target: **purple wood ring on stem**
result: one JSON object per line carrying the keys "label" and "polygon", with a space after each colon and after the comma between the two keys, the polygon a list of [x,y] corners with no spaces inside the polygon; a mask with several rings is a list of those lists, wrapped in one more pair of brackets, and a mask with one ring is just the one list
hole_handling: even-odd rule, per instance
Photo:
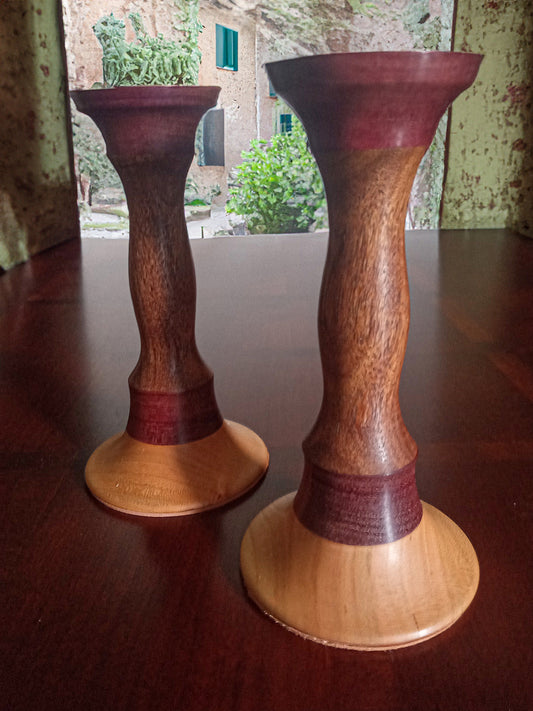
{"label": "purple wood ring on stem", "polygon": [[416,487],[415,460],[390,475],[354,475],[331,472],[306,461],[302,481],[294,502],[295,513],[302,524],[318,535],[335,542],[352,545],[372,545],[393,542],[412,532],[419,525],[422,515],[422,507]]}
{"label": "purple wood ring on stem", "polygon": [[157,393],[140,391],[130,386],[130,412],[126,430],[130,436],[145,443],[159,445],[172,445],[181,444],[200,439],[212,434],[222,426],[223,419],[218,409],[214,392],[213,377],[207,383],[194,389],[180,393]]}

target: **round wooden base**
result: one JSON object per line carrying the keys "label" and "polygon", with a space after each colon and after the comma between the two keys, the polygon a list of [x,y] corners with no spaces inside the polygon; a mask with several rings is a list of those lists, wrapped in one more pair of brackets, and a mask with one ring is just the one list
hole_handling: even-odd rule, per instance
{"label": "round wooden base", "polygon": [[148,516],[173,516],[190,514],[221,506],[237,498],[253,487],[263,476],[268,466],[269,456],[263,441],[252,431],[242,425],[225,420],[222,426],[213,434],[200,440],[178,445],[151,445],[135,440],[125,432],[109,439],[96,449],[88,461],[85,472],[86,483],[93,495],[105,505],[125,513]]}
{"label": "round wooden base", "polygon": [[264,612],[295,633],[318,642],[338,647],[363,650],[383,650],[412,645],[431,638],[451,626],[464,612],[474,597],[479,581],[479,567],[474,549],[461,529],[437,509],[424,503],[422,521],[412,533],[392,543],[369,546],[354,546],[337,543],[321,538],[304,527],[295,516],[292,505],[294,493],[272,503],[253,520],[244,537],[241,549],[241,569],[248,594]]}

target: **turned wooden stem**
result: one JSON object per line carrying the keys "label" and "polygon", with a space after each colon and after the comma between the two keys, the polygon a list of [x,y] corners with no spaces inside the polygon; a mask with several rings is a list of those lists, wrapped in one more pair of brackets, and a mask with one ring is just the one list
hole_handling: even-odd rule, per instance
{"label": "turned wooden stem", "polygon": [[432,139],[439,120],[449,103],[473,80],[481,58],[442,53],[365,53],[358,55],[317,56],[269,64],[267,68],[276,91],[296,110],[306,129],[325,184],[330,222],[330,235],[319,304],[318,325],[324,389],[322,405],[316,423],[303,444],[305,463],[303,480],[293,506],[300,521],[321,536],[347,544],[370,545],[393,541],[411,532],[421,520],[422,512],[414,476],[417,449],[403,422],[399,402],[399,385],[409,326],[409,296],[404,243],[404,225],[409,195],[418,165]]}
{"label": "turned wooden stem", "polygon": [[416,455],[416,446],[406,429],[400,411],[398,391],[409,326],[409,292],[406,267],[403,224],[412,183],[424,149],[416,147],[316,154],[326,188],[330,218],[330,235],[320,297],[318,323],[324,386],[323,402],[317,421],[302,447],[309,462],[330,471],[349,474],[389,474],[412,462]]}
{"label": "turned wooden stem", "polygon": [[419,500],[415,478],[416,447],[401,417],[398,391],[409,326],[409,296],[404,243],[404,222],[411,186],[419,163],[448,104],[474,80],[481,57],[443,53],[364,53],[307,57],[266,65],[274,88],[300,115],[325,183],[331,229],[320,297],[318,323],[324,387],[322,405],[315,425],[304,442],[305,466],[298,492],[274,501],[251,522],[241,545],[241,568],[247,591],[260,608],[293,631],[326,644],[357,649],[390,649],[417,643],[447,629],[468,607],[478,587],[479,568],[474,550],[463,532],[440,512]]}
{"label": "turned wooden stem", "polygon": [[350,151],[317,152],[316,156],[326,187],[330,218],[330,235],[319,304],[318,325],[324,388],[322,405],[315,425],[303,444],[305,459],[304,475],[294,506],[299,519],[316,533],[332,540],[365,545],[384,543],[405,536],[419,524],[422,512],[415,481],[416,445],[405,427],[399,405],[399,383],[407,341],[409,321],[409,295],[404,242],[404,222],[411,187],[424,147],[398,147]]}
{"label": "turned wooden stem", "polygon": [[177,393],[196,388],[210,379],[212,374],[200,357],[195,340],[196,287],[194,268],[185,219],[183,197],[187,172],[190,164],[187,156],[161,157],[161,161],[145,164],[142,171],[119,168],[128,201],[130,216],[129,274],[131,294],[141,339],[141,350],[139,360],[129,378],[130,387],[142,391]]}
{"label": "turned wooden stem", "polygon": [[219,87],[124,87],[96,92],[73,92],[79,108],[95,119],[106,141],[107,152],[123,183],[130,214],[129,271],[131,294],[141,339],[140,357],[129,379],[131,399],[127,432],[135,438],[151,444],[178,444],[205,437],[218,429],[223,424],[214,395],[213,374],[200,357],[195,340],[196,289],[194,268],[184,213],[184,193],[187,174],[194,155],[195,132],[200,119],[207,109],[216,104]]}

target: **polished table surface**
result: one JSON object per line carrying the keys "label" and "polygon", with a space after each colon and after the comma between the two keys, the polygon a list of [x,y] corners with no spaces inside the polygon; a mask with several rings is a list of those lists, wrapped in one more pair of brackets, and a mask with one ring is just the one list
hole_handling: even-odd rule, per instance
{"label": "polished table surface", "polygon": [[127,242],[119,240],[67,242],[0,276],[0,707],[7,710],[144,709],[198,711],[343,711],[347,710],[426,711],[531,711],[533,699],[533,242],[504,231],[409,232],[407,248],[411,293],[411,327],[400,391],[404,419],[419,448],[417,479],[421,497],[449,515],[469,535],[480,560],[481,584],[471,607],[455,626],[427,643],[394,652],[349,652],[298,638],[264,616],[247,600],[239,574],[239,544],[249,521],[270,501],[297,488],[302,471],[301,441],[314,421],[321,400],[321,377],[316,328],[317,299],[326,246],[326,236],[265,236],[192,241],[198,288],[197,337],[201,353],[215,373],[216,393],[224,416],[250,426],[264,439],[272,455],[265,480],[243,499],[223,509],[190,517],[161,519],[127,516],[105,509],[88,494],[83,481],[84,464],[94,447],[125,426],[128,408],[127,377],[138,357],[138,336],[127,284]]}

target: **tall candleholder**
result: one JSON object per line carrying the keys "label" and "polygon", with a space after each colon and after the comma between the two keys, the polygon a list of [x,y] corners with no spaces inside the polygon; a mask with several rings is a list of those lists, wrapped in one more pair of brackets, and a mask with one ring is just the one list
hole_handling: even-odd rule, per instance
{"label": "tall candleholder", "polygon": [[222,505],[246,492],[263,476],[268,465],[268,451],[259,437],[245,426],[223,420],[216,402],[212,374],[199,355],[195,340],[196,282],[184,211],[184,193],[187,173],[194,155],[195,130],[203,114],[216,103],[220,87],[178,86],[145,86],[71,92],[77,107],[93,119],[104,136],[108,154],[124,185],[130,216],[129,271],[131,294],[141,339],[140,359],[129,378],[130,408],[126,431],[107,440],[93,453],[86,466],[85,481],[94,496],[109,507],[128,513],[151,516],[169,516],[193,513]]}
{"label": "tall candleholder", "polygon": [[416,445],[406,429],[400,411],[398,389],[408,335],[409,297],[404,240],[404,225],[409,196],[416,170],[449,103],[473,82],[482,57],[460,53],[391,52],[314,56],[272,63],[266,66],[274,89],[300,116],[324,181],[328,204],[330,235],[319,304],[318,325],[324,389],[322,405],[316,423],[303,444],[305,467],[299,490],[272,503],[253,520],[244,537],[241,550],[241,570],[249,595],[265,613],[300,635],[334,646],[366,650],[390,649],[418,643],[447,629],[461,616],[474,597],[478,585],[479,569],[476,554],[466,535],[444,514],[419,499],[415,479]]}

